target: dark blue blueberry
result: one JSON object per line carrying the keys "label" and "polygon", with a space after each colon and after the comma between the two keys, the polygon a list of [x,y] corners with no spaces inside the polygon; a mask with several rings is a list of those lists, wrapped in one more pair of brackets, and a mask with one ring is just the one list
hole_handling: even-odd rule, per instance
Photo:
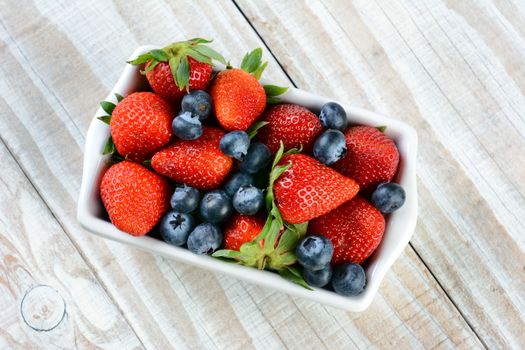
{"label": "dark blue blueberry", "polygon": [[353,296],[358,295],[364,290],[366,283],[366,277],[364,269],[360,265],[352,263],[344,263],[336,267],[335,266],[332,276],[331,283],[333,288],[336,293],[345,296]]}
{"label": "dark blue blueberry", "polygon": [[346,113],[342,106],[334,102],[330,102],[323,105],[320,113],[319,118],[323,126],[328,129],[335,129],[343,131],[347,128],[348,121]]}
{"label": "dark blue blueberry", "polygon": [[192,252],[196,254],[210,254],[212,253],[221,246],[223,238],[222,232],[218,226],[214,224],[208,223],[202,223],[197,226],[190,234],[187,240],[188,249]]}
{"label": "dark blue blueberry", "polygon": [[208,222],[214,223],[218,223],[224,221],[232,215],[233,211],[232,203],[230,198],[225,191],[221,190],[214,190],[205,194],[202,199],[200,205],[200,213],[203,219]]}
{"label": "dark blue blueberry", "polygon": [[161,221],[159,228],[162,238],[168,243],[173,245],[180,246],[186,244],[187,238],[190,233],[195,227],[195,220],[191,215],[174,211],[172,210],[165,215]]}
{"label": "dark blue blueberry", "polygon": [[200,192],[196,189],[187,185],[183,184],[182,186],[177,186],[171,198],[171,207],[176,211],[184,213],[189,213],[195,210],[198,206],[200,198]]}
{"label": "dark blue blueberry", "polygon": [[272,157],[272,155],[268,147],[264,144],[259,142],[255,142],[250,145],[248,152],[244,159],[240,164],[240,170],[247,173],[254,174],[268,165]]}
{"label": "dark blue blueberry", "polygon": [[231,131],[226,134],[221,138],[220,143],[220,149],[223,153],[236,159],[242,161],[246,155],[248,151],[250,144],[250,139],[247,133],[243,131]]}
{"label": "dark blue blueberry", "polygon": [[175,135],[181,139],[186,140],[194,140],[198,138],[202,135],[203,130],[202,125],[198,117],[192,117],[191,112],[183,112],[173,120],[172,124],[172,128]]}
{"label": "dark blue blueberry", "polygon": [[252,185],[243,185],[238,189],[233,198],[233,205],[237,212],[241,214],[248,215],[253,215],[263,208],[264,204],[264,197],[262,191],[258,188]]}
{"label": "dark blue blueberry", "polygon": [[322,269],[316,271],[312,271],[308,269],[303,269],[303,278],[310,286],[315,287],[323,287],[327,285],[330,281],[332,274],[332,269],[329,264]]}
{"label": "dark blue blueberry", "polygon": [[391,213],[402,207],[406,199],[406,195],[404,190],[399,184],[389,182],[380,184],[372,194],[371,200],[373,204],[377,209],[383,213]]}
{"label": "dark blue blueberry", "polygon": [[184,96],[181,103],[181,107],[183,112],[190,112],[193,116],[197,117],[201,120],[205,119],[209,116],[211,109],[212,101],[210,95],[206,91],[200,90],[194,90]]}
{"label": "dark blue blueberry", "polygon": [[314,157],[322,163],[329,165],[333,164],[342,158],[346,153],[347,149],[345,136],[342,132],[338,130],[331,129],[325,131],[317,138],[315,142],[313,151]]}
{"label": "dark blue blueberry", "polygon": [[253,176],[242,172],[238,172],[234,174],[226,181],[224,185],[224,189],[231,198],[233,198],[233,197],[239,188],[244,185],[249,185],[253,184],[254,180]]}
{"label": "dark blue blueberry", "polygon": [[296,252],[297,260],[303,267],[312,271],[316,271],[325,268],[330,263],[333,253],[333,246],[331,241],[323,235],[311,235],[302,239],[296,247]]}

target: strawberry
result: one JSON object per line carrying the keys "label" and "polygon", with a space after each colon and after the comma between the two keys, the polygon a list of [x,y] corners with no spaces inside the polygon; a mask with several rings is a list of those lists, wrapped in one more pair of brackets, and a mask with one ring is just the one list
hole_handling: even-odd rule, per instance
{"label": "strawberry", "polygon": [[390,139],[381,131],[376,128],[368,126],[358,126],[348,129],[345,133],[347,151],[346,155],[339,161],[332,166],[344,175],[352,178],[359,184],[362,191],[367,194],[374,190],[381,183],[391,181],[395,175],[399,162],[399,154],[395,143]]}
{"label": "strawberry", "polygon": [[142,236],[150,231],[170,208],[171,187],[166,179],[136,163],[128,161],[123,161],[113,165],[105,172],[100,185],[100,194],[104,205],[109,215],[111,222],[120,230],[135,236]]}
{"label": "strawberry", "polygon": [[179,103],[181,99],[188,91],[195,90],[203,90],[207,87],[212,75],[212,66],[213,60],[226,64],[225,59],[218,53],[206,45],[212,41],[200,38],[196,38],[191,40],[174,43],[162,49],[156,49],[141,55],[127,63],[136,65],[145,64],[145,68],[144,72],[154,92],[173,103]]}
{"label": "strawberry", "polygon": [[385,219],[377,209],[370,204],[367,200],[360,196],[354,198],[328,213],[309,222],[308,231],[313,234],[321,234],[328,238],[332,241],[334,252],[332,259],[332,264],[337,264],[345,262],[356,263],[360,264],[370,256],[380,243],[385,229]]}
{"label": "strawberry", "polygon": [[264,226],[265,222],[264,218],[258,215],[251,216],[236,214],[224,229],[224,248],[238,251],[243,243],[251,241],[260,233]]}
{"label": "strawberry", "polygon": [[313,113],[304,107],[293,104],[281,104],[270,107],[264,114],[262,120],[269,123],[260,129],[258,137],[260,141],[266,144],[273,153],[277,152],[281,141],[283,142],[285,150],[302,147],[303,149],[310,150],[316,138],[322,132],[322,126],[318,117]]}
{"label": "strawberry", "polygon": [[245,56],[241,65],[241,69],[231,68],[225,70],[217,74],[210,87],[210,94],[213,100],[215,113],[220,125],[227,130],[246,130],[254,121],[258,119],[264,110],[266,103],[266,96],[264,88],[258,81],[267,63],[261,64],[262,50],[258,48]]}
{"label": "strawberry", "polygon": [[345,202],[351,199],[357,194],[359,187],[355,181],[340,174],[309,156],[301,154],[290,154],[283,157],[279,164],[284,165],[291,164],[274,183],[274,192],[276,204],[285,222],[295,224],[305,222],[329,212]]}
{"label": "strawberry", "polygon": [[141,162],[148,158],[161,148],[170,142],[172,135],[171,123],[174,117],[174,112],[170,105],[158,95],[150,92],[136,92],[122,99],[111,111],[111,116],[109,122],[111,133],[111,138],[117,151],[124,157],[130,160]]}
{"label": "strawberry", "polygon": [[233,159],[225,155],[220,151],[219,144],[220,140],[225,133],[221,129],[205,126],[201,137],[195,140],[175,140],[172,145],[159,151],[152,157],[151,164],[154,170],[161,174],[170,178],[175,181],[194,187],[201,190],[208,190],[218,188],[230,171],[233,164]]}
{"label": "strawberry", "polygon": [[[146,73],[146,76],[150,85],[154,92],[160,95],[172,103],[178,103],[187,92],[187,90],[179,88],[175,82],[171,68],[168,62],[159,62],[155,67]],[[189,79],[188,86],[189,90],[205,90],[207,87],[212,75],[212,65],[197,61],[190,56],[187,57],[189,65]],[[149,61],[145,66],[146,70],[153,64]]]}

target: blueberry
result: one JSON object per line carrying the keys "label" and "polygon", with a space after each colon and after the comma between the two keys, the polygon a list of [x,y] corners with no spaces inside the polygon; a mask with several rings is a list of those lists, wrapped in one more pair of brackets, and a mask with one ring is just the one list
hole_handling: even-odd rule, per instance
{"label": "blueberry", "polygon": [[401,207],[405,203],[406,195],[404,189],[399,185],[395,183],[388,182],[380,184],[372,194],[371,200],[374,206],[380,211],[385,214],[393,212]]}
{"label": "blueberry", "polygon": [[200,213],[202,217],[205,221],[213,223],[217,223],[221,222],[225,220],[232,215],[233,211],[232,203],[230,198],[225,191],[221,190],[214,190],[205,194],[202,199],[200,205]]}
{"label": "blueberry", "polygon": [[337,103],[333,102],[329,102],[322,106],[319,118],[323,126],[328,129],[335,129],[343,131],[347,128],[348,121],[346,113],[342,106]]}
{"label": "blueberry", "polygon": [[231,198],[233,198],[233,197],[239,188],[244,185],[249,185],[253,184],[254,180],[253,176],[252,175],[240,172],[236,172],[238,173],[233,174],[226,182],[224,185],[224,189]]}
{"label": "blueberry", "polygon": [[187,185],[183,184],[182,186],[177,186],[171,198],[171,207],[176,211],[183,213],[189,213],[195,210],[198,206],[200,198],[200,192],[196,189]]}
{"label": "blueberry", "polygon": [[268,147],[264,144],[259,142],[255,142],[250,145],[247,153],[244,159],[240,164],[240,170],[247,173],[253,174],[266,167],[269,163],[271,159],[272,155]]}
{"label": "blueberry", "polygon": [[264,204],[264,197],[262,191],[258,188],[252,185],[243,185],[238,189],[233,198],[233,205],[237,212],[244,215],[253,215],[263,208]]}
{"label": "blueberry", "polygon": [[316,271],[312,271],[308,269],[303,269],[303,277],[306,282],[311,286],[316,287],[323,287],[327,285],[330,281],[332,274],[332,270],[330,265],[328,265],[321,269]]}
{"label": "blueberry", "polygon": [[329,165],[333,164],[342,158],[346,153],[347,149],[345,136],[342,132],[338,130],[331,129],[325,131],[317,138],[315,142],[313,151],[314,153],[314,157],[322,163]]}
{"label": "blueberry", "polygon": [[250,139],[247,133],[243,131],[233,131],[226,134],[221,138],[220,143],[220,149],[223,153],[236,159],[242,161],[246,155],[248,151],[250,144]]}
{"label": "blueberry", "polygon": [[198,117],[200,121],[205,119],[210,115],[212,101],[210,95],[206,91],[200,90],[194,90],[184,96],[181,103],[181,107],[183,112],[189,112],[193,115],[191,116]]}
{"label": "blueberry", "polygon": [[172,124],[172,128],[175,135],[181,139],[186,140],[194,140],[198,138],[202,135],[203,130],[202,125],[198,117],[192,117],[191,112],[183,112],[173,120]]}
{"label": "blueberry", "polygon": [[190,233],[195,227],[195,220],[191,215],[174,211],[172,210],[165,215],[161,221],[159,228],[162,238],[168,243],[173,245],[180,246],[186,244],[187,238]]}
{"label": "blueberry", "polygon": [[323,235],[312,235],[304,238],[300,241],[296,248],[297,261],[305,268],[314,271],[320,270],[326,267],[330,263],[333,253],[333,246],[331,241]]}
{"label": "blueberry", "polygon": [[187,242],[188,249],[192,252],[199,255],[212,253],[222,245],[223,235],[220,229],[217,225],[209,223],[202,223],[197,226],[189,235]]}
{"label": "blueberry", "polygon": [[364,290],[366,283],[366,277],[364,269],[360,265],[352,263],[343,263],[335,268],[332,275],[331,283],[333,288],[336,293],[345,296],[354,296],[360,294]]}

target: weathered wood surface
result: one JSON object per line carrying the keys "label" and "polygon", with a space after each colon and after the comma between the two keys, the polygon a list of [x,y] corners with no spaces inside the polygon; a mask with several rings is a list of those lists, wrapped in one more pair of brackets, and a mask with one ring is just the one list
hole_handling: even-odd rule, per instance
{"label": "weathered wood surface", "polygon": [[[0,319],[0,342],[2,348],[36,347],[93,348],[330,348],[525,348],[525,192],[524,119],[525,5],[509,1],[294,1],[169,1],[16,2],[0,0],[0,160],[0,251],[3,313]],[[160,44],[195,36],[215,38],[214,46],[227,57],[240,59],[247,50],[261,45],[270,61],[266,74],[267,78],[398,117],[417,128],[420,136],[419,169],[420,217],[413,240],[385,279],[371,308],[362,314],[347,313],[184,265],[92,236],[81,229],[74,218],[81,177],[82,151],[86,131],[97,105],[119,76],[125,59],[139,44]],[[26,291],[39,284],[48,285],[46,302],[27,314],[39,316],[48,305],[59,308],[54,289],[65,303],[66,315],[50,332],[35,331],[22,318],[20,304]]]}

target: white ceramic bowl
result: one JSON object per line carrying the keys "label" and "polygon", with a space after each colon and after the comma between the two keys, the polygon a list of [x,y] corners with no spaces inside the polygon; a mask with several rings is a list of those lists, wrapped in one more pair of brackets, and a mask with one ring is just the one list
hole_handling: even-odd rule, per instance
{"label": "white ceramic bowl", "polygon": [[[91,122],[86,138],[83,175],[78,205],[77,217],[81,225],[90,232],[108,239],[131,245],[160,255],[215,272],[224,273],[254,283],[290,294],[347,310],[356,312],[365,310],[371,303],[385,274],[407,245],[414,231],[417,217],[416,163],[417,137],[415,130],[403,122],[380,115],[374,112],[350,106],[344,106],[351,123],[375,126],[387,125],[386,134],[394,140],[399,150],[401,160],[396,181],[402,185],[406,192],[406,201],[403,207],[388,217],[386,230],[382,242],[366,264],[367,287],[363,293],[354,297],[344,297],[323,289],[311,291],[285,280],[275,273],[223,262],[208,256],[195,255],[186,249],[173,246],[148,236],[134,237],[119,230],[105,218],[103,206],[99,194],[99,186],[101,178],[107,166],[107,156],[102,156],[102,150],[109,135],[109,127],[95,117],[106,114],[100,108]],[[128,64],[106,100],[116,103],[115,93],[125,96],[146,86],[146,80],[139,72],[139,68]],[[317,113],[323,104],[332,100],[291,87],[281,98],[285,102],[302,105]],[[133,58],[156,47],[152,46],[141,46],[130,56]]]}

